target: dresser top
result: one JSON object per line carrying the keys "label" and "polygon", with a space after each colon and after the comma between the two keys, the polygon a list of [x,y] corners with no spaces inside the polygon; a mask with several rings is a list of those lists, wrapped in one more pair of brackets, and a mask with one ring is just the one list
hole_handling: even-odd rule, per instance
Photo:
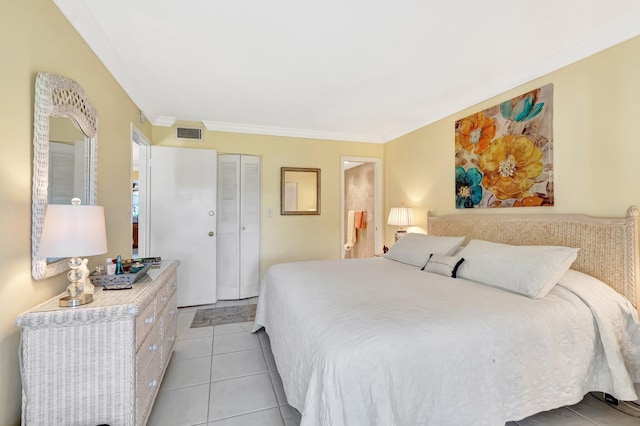
{"label": "dresser top", "polygon": [[123,290],[103,290],[103,286],[95,286],[94,300],[87,304],[75,307],[58,307],[58,299],[65,295],[63,293],[50,299],[19,315],[14,323],[18,326],[27,327],[39,327],[57,324],[62,325],[71,325],[77,321],[85,322],[90,321],[102,321],[115,320],[119,318],[135,316],[148,302],[153,296],[159,285],[169,278],[171,272],[176,270],[180,262],[175,260],[173,261],[164,261],[159,265],[155,265],[150,268],[146,275],[133,284],[131,289]]}

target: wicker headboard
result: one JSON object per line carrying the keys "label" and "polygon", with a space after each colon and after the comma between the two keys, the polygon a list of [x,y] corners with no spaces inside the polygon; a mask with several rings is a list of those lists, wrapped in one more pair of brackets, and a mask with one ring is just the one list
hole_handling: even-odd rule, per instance
{"label": "wicker headboard", "polygon": [[513,245],[554,245],[580,248],[578,256],[571,268],[598,278],[628,298],[636,308],[640,308],[639,262],[638,235],[639,211],[634,205],[627,210],[626,218],[596,218],[583,215],[516,215],[492,214],[428,216],[428,231],[429,235],[454,236],[466,236],[467,240],[478,239]]}

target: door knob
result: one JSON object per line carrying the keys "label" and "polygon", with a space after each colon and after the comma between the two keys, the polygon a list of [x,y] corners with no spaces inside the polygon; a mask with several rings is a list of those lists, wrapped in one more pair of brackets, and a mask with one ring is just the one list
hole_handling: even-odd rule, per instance
{"label": "door knob", "polygon": [[207,234],[211,237],[213,237],[215,235],[213,231],[211,231]]}
{"label": "door knob", "polygon": [[214,212],[213,211],[209,211],[209,216],[214,216]]}

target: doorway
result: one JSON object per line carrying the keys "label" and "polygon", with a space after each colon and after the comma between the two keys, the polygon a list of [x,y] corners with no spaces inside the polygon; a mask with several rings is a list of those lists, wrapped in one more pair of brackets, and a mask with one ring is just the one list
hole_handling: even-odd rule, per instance
{"label": "doorway", "polygon": [[341,258],[356,258],[371,257],[382,252],[382,159],[378,158],[341,156]]}
{"label": "doorway", "polygon": [[132,158],[131,197],[131,222],[132,258],[143,257],[149,257],[149,207],[149,171],[150,143],[147,137],[137,128],[131,123]]}

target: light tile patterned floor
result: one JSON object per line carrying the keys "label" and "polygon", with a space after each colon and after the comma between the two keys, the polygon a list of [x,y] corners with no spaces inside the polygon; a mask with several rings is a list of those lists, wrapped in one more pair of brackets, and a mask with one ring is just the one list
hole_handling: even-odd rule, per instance
{"label": "light tile patterned floor", "polygon": [[[287,404],[286,398],[270,347],[268,335],[262,331],[255,334],[250,333],[252,322],[191,329],[190,325],[197,309],[202,307],[180,309],[178,321],[178,340],[148,423],[153,426],[299,426],[300,416],[297,410]],[[579,404],[539,414],[517,422],[510,422],[505,426],[640,426],[640,420],[620,413],[589,395]],[[257,302],[255,298],[247,300],[217,302],[216,308]]]}

